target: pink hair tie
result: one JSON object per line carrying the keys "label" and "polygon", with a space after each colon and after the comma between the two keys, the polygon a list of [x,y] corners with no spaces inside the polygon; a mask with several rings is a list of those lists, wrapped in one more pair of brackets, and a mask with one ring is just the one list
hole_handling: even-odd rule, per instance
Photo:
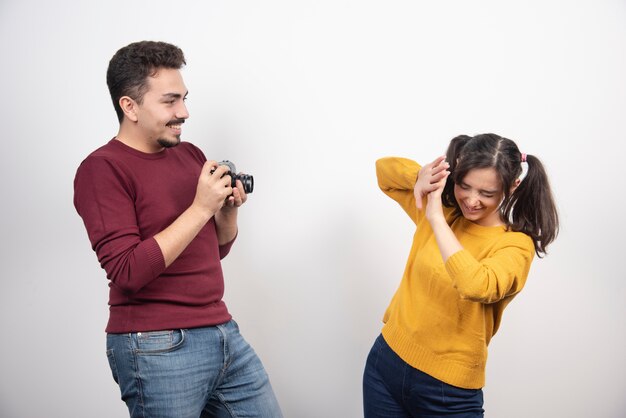
{"label": "pink hair tie", "polygon": [[521,153],[521,162],[523,163],[527,161],[527,154],[525,153]]}

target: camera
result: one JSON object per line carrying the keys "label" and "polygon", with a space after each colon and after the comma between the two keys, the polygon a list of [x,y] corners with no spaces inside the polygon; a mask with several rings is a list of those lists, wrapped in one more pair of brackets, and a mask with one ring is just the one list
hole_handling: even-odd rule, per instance
{"label": "camera", "polygon": [[[227,174],[231,176],[231,187],[236,187],[236,180],[240,180],[242,182],[243,188],[246,194],[252,193],[254,188],[254,180],[252,175],[244,174],[236,174],[236,168],[234,163],[228,160],[224,160],[220,162],[219,161],[218,165],[228,166],[229,170],[225,175]],[[213,174],[213,171],[210,172]]]}

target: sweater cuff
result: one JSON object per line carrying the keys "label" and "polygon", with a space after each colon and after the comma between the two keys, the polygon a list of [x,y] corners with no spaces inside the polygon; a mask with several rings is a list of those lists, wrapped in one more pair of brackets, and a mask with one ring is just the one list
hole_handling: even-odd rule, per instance
{"label": "sweater cuff", "polygon": [[163,254],[156,240],[152,237],[144,242],[145,247],[145,251],[148,259],[148,262],[155,277],[161,274],[166,268]]}
{"label": "sweater cuff", "polygon": [[219,245],[219,253],[220,259],[222,259],[227,256],[229,252],[238,235],[238,230],[234,238],[230,241],[229,242],[222,245]]}
{"label": "sweater cuff", "polygon": [[467,250],[463,249],[455,253],[448,258],[445,264],[446,269],[451,278],[453,283],[456,288],[457,286],[457,279],[463,276],[464,274],[473,270],[476,264],[476,260]]}
{"label": "sweater cuff", "polygon": [[410,185],[409,190],[413,189],[416,183],[418,178],[419,172],[421,168],[419,165],[415,164],[415,167],[411,167],[403,171],[402,174],[407,185]]}

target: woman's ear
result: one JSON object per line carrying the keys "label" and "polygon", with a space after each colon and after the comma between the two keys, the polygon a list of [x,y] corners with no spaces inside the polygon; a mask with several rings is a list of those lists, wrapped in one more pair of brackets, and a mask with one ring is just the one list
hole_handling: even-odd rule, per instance
{"label": "woman's ear", "polygon": [[510,194],[512,194],[519,185],[521,182],[521,180],[519,178],[515,180],[513,185],[511,186],[510,190]]}

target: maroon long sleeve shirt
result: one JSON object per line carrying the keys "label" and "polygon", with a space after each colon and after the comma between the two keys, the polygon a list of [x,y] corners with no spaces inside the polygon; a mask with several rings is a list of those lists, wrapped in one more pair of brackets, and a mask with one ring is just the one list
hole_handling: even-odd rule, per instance
{"label": "maroon long sleeve shirt", "polygon": [[206,158],[198,148],[187,142],[182,142],[177,146],[152,154],[142,153],[114,139],[89,155],[78,168],[74,182],[74,205],[84,222],[92,246],[109,281],[109,296],[110,314],[106,332],[119,333],[209,326],[223,323],[232,319],[223,300],[224,284],[220,260],[229,253],[232,242],[219,246],[213,217],[177,259],[166,269],[161,250],[153,236],[166,228],[191,205],[195,196],[198,178]]}

